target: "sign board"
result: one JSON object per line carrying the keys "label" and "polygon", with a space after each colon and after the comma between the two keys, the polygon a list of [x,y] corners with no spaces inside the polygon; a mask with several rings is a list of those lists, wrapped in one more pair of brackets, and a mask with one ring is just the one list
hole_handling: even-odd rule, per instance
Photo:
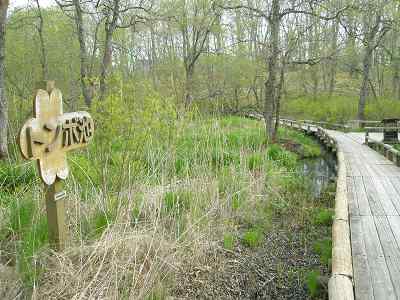
{"label": "sign board", "polygon": [[66,155],[68,151],[86,147],[93,137],[94,131],[94,123],[89,113],[83,112],[63,113],[62,92],[54,87],[54,81],[49,81],[42,85],[43,89],[38,89],[34,98],[33,109],[34,117],[28,120],[21,129],[18,139],[18,143],[23,157],[29,160],[36,160],[41,178],[46,185],[45,191],[46,207],[48,222],[49,238],[51,245],[60,250],[64,249],[67,237],[67,231],[65,223],[65,206],[64,202],[66,194],[61,181],[67,178],[69,171],[67,163]]}
{"label": "sign board", "polygon": [[38,160],[38,167],[41,178],[45,184],[50,185],[54,183],[56,179],[66,179],[69,173],[66,157],[66,153],[71,150],[78,149],[87,146],[93,136],[94,130],[94,122],[88,112],[76,112],[63,114],[62,95],[60,90],[54,88],[49,94],[46,90],[39,89],[36,94],[34,101],[34,118],[27,121],[20,131],[19,140],[20,149],[22,154],[25,159],[34,160]]}

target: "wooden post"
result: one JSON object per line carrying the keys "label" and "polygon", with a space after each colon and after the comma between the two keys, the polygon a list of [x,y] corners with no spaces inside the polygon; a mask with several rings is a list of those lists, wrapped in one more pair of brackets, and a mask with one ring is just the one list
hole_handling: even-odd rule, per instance
{"label": "wooden post", "polygon": [[60,179],[56,179],[54,183],[50,185],[45,187],[46,207],[48,223],[48,227],[49,239],[50,245],[56,250],[61,251],[65,248],[67,236],[67,230],[65,220],[65,203],[66,193],[63,187],[63,183]]}
{"label": "wooden post", "polygon": [[[55,182],[50,185],[45,185],[45,192],[46,208],[48,224],[49,242],[52,248],[58,251],[62,251],[65,247],[67,235],[65,220],[65,199],[66,193],[63,188],[63,183],[60,179],[56,178]],[[55,87],[55,81],[40,81],[36,83],[36,88],[46,90],[50,94]]]}

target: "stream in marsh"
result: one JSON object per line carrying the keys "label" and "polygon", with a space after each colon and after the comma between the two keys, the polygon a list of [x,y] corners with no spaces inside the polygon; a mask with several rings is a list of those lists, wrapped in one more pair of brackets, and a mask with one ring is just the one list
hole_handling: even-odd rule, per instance
{"label": "stream in marsh", "polygon": [[312,184],[312,192],[315,198],[318,198],[327,186],[336,179],[336,163],[335,154],[334,154],[322,147],[321,152],[322,150],[321,156],[315,158],[311,158],[305,159],[301,162],[301,170],[303,175],[307,176],[310,180]]}

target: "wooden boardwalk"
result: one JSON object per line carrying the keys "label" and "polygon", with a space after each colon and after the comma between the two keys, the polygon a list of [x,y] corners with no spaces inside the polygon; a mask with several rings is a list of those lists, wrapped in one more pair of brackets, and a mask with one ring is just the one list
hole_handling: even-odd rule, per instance
{"label": "wooden boardwalk", "polygon": [[[347,192],[349,208],[354,290],[356,299],[400,299],[400,169],[387,159],[364,144],[364,133],[344,133],[336,131],[327,131],[330,135],[336,139],[339,148],[344,154],[347,178]],[[381,139],[380,134],[374,134],[374,139]]]}
{"label": "wooden boardwalk", "polygon": [[[400,299],[400,168],[382,155],[364,144],[365,140],[365,133],[350,132],[346,133],[334,130],[323,130],[324,134],[335,140],[335,149],[343,153],[345,168],[345,176],[347,192],[348,218],[344,218],[349,224],[351,252],[353,292],[349,292],[348,287],[341,286],[340,282],[333,285],[334,289],[331,299],[378,299],[382,300],[393,299]],[[317,127],[303,124],[287,122],[283,125],[319,135]],[[346,258],[347,252],[339,249],[339,260],[335,260],[336,269],[343,270],[348,268],[342,268],[341,259]],[[371,133],[370,137],[377,141],[382,141],[383,133]],[[335,236],[334,243],[346,242],[346,237]],[[327,145],[332,144],[332,141],[323,140]],[[342,230],[340,234],[346,233]],[[347,272],[342,275],[347,276]]]}
{"label": "wooden boardwalk", "polygon": [[[298,122],[291,120],[281,120],[282,125],[317,135],[325,144],[342,153],[339,163],[338,181],[345,180],[345,190],[341,191],[338,183],[335,213],[340,213],[335,218],[333,233],[333,241],[334,245],[333,254],[332,273],[329,295],[330,299],[377,299],[381,300],[400,299],[400,168],[391,161],[365,144],[365,133],[350,132],[346,133],[334,130],[327,130],[310,123]],[[383,133],[370,133],[370,137],[376,141],[382,141]],[[340,172],[344,160],[345,172]],[[345,196],[346,202],[340,196],[338,200],[339,193]],[[336,221],[339,230],[334,230]],[[346,204],[344,210],[342,203]],[[334,244],[339,244],[336,249]],[[349,276],[352,283],[348,281]]]}

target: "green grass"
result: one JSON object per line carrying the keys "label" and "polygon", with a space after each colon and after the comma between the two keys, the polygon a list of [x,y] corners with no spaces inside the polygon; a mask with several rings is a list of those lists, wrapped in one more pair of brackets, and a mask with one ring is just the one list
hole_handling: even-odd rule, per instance
{"label": "green grass", "polygon": [[258,228],[252,228],[245,232],[242,239],[243,244],[251,248],[253,248],[257,247],[262,243],[264,236],[262,231]]}
{"label": "green grass", "polygon": [[309,293],[312,298],[316,298],[319,295],[320,291],[319,277],[320,275],[319,271],[309,271],[307,275],[306,282]]}
{"label": "green grass", "polygon": [[331,210],[323,208],[320,208],[316,210],[313,215],[313,222],[315,225],[330,226],[331,226],[333,222],[333,218],[334,214]]}
{"label": "green grass", "polygon": [[19,187],[23,187],[32,184],[36,180],[37,176],[34,168],[33,163],[27,163],[19,164],[8,162],[0,161],[0,188],[3,192],[6,191],[10,192],[15,191]]}
{"label": "green grass", "polygon": [[[180,125],[172,139],[166,140],[154,137],[156,130],[141,140],[124,144],[123,140],[129,141],[129,136],[117,137],[115,130],[108,135],[99,127],[99,137],[86,151],[76,152],[68,158],[72,173],[66,185],[67,193],[74,196],[74,204],[69,209],[68,218],[71,225],[71,242],[90,245],[105,237],[104,231],[109,229],[111,234],[125,224],[128,234],[135,234],[153,229],[157,238],[170,249],[184,249],[190,256],[192,244],[211,244],[215,242],[231,252],[243,245],[251,252],[263,245],[265,235],[276,226],[289,226],[297,222],[301,226],[318,226],[324,230],[329,230],[331,214],[310,200],[309,182],[299,174],[299,165],[303,157],[311,157],[320,155],[319,145],[309,137],[298,132],[282,128],[279,132],[280,141],[276,144],[268,144],[263,123],[238,117],[200,118]],[[49,272],[40,262],[41,251],[48,251],[47,226],[43,202],[37,199],[40,192],[38,188],[27,190],[27,186],[36,187],[39,183],[31,165],[27,164],[20,168],[14,168],[10,165],[1,165],[1,179],[5,188],[0,191],[0,207],[7,211],[7,228],[0,228],[2,243],[16,245],[19,270],[27,285],[40,284],[43,272]],[[162,299],[165,287],[161,281],[159,286],[149,295],[149,299]],[[322,261],[330,259],[325,259],[327,246],[322,242],[313,249],[319,253]],[[132,199],[124,195],[133,194]]]}
{"label": "green grass", "polygon": [[191,193],[187,191],[181,190],[176,192],[172,191],[166,192],[163,199],[163,206],[165,213],[170,214],[179,215],[183,213],[183,211],[188,210],[190,207],[191,201],[193,197]]}
{"label": "green grass", "polygon": [[315,242],[314,245],[314,250],[320,257],[321,262],[325,265],[329,267],[331,263],[332,253],[332,240],[329,238],[321,240]]}
{"label": "green grass", "polygon": [[[317,121],[324,121],[338,123],[344,123],[350,120],[357,119],[358,96],[351,97],[347,96],[335,96],[329,97],[326,95],[321,95],[314,99],[306,97],[301,97],[285,101],[282,108],[283,115],[290,116],[297,119],[309,119]],[[367,102],[365,113],[367,120],[380,120],[386,118],[400,115],[400,103],[398,100],[380,97],[377,100],[371,99]]]}
{"label": "green grass", "polygon": [[235,242],[235,237],[234,235],[230,233],[226,233],[223,237],[223,243],[224,249],[231,250],[233,250]]}

